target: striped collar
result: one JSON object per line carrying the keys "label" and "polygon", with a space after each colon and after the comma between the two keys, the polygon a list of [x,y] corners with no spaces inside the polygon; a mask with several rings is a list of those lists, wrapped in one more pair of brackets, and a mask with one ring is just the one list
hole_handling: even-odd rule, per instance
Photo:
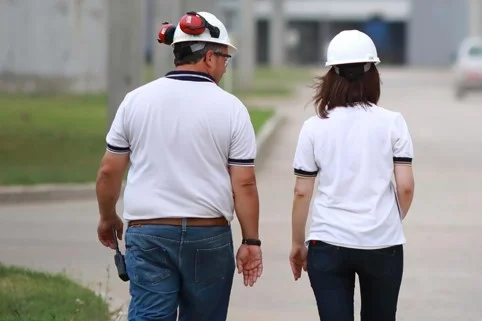
{"label": "striped collar", "polygon": [[194,71],[182,71],[174,70],[176,71],[171,71],[166,74],[165,77],[168,78],[178,80],[187,81],[206,82],[210,82],[215,83],[215,81],[213,77],[206,73]]}

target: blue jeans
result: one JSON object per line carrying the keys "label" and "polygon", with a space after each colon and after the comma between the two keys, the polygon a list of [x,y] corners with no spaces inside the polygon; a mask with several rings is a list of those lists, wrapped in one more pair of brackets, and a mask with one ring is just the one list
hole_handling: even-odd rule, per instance
{"label": "blue jeans", "polygon": [[179,313],[179,321],[226,321],[235,267],[231,226],[196,227],[157,225],[145,225],[127,227],[125,239],[126,245],[126,262],[127,270],[130,280],[130,292],[131,298],[128,315],[128,321],[175,321]]}
{"label": "blue jeans", "polygon": [[354,300],[355,274],[358,275],[360,285],[361,305],[361,321],[395,321],[399,291],[401,285],[403,270],[403,245],[398,245],[382,249],[368,250],[354,249],[330,245],[321,241],[310,241],[307,260],[307,271],[317,304],[320,320],[327,321],[354,321]]}

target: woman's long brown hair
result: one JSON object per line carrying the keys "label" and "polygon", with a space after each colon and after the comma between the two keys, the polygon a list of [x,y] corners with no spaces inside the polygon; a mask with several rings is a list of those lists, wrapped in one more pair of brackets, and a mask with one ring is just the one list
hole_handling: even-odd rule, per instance
{"label": "woman's long brown hair", "polygon": [[316,77],[314,86],[315,94],[313,97],[313,102],[318,116],[322,118],[328,118],[329,111],[336,107],[346,107],[363,106],[367,107],[371,104],[377,104],[380,97],[380,81],[379,72],[373,63],[369,70],[358,79],[350,81],[336,73],[333,66],[324,76]]}

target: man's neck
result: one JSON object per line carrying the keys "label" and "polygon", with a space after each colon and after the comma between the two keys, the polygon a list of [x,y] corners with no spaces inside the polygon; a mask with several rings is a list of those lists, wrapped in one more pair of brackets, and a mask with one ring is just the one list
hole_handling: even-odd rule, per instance
{"label": "man's neck", "polygon": [[[187,64],[185,65],[178,66],[174,69],[177,71],[184,71],[197,72],[204,73],[208,75],[214,80],[214,79],[207,71],[203,66],[192,64]],[[217,80],[216,82],[215,80],[216,84],[218,84]]]}
{"label": "man's neck", "polygon": [[193,65],[186,64],[188,65],[184,65],[178,66],[174,69],[176,70],[179,71],[187,71],[198,72],[207,73],[207,71],[205,69],[200,66],[192,64]]}

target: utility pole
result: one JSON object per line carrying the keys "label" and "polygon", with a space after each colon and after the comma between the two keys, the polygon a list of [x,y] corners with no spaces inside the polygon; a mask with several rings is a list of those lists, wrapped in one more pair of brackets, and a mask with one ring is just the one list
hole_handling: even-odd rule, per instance
{"label": "utility pole", "polygon": [[256,21],[254,8],[255,0],[239,0],[240,4],[240,18],[241,24],[239,28],[237,28],[237,32],[239,44],[238,48],[239,52],[237,55],[239,56],[238,63],[236,67],[237,71],[239,89],[246,90],[252,86],[254,77],[255,61],[256,54],[255,47],[256,38],[255,29]]}
{"label": "utility pole", "polygon": [[269,34],[270,44],[270,61],[272,66],[277,67],[283,66],[285,62],[285,39],[286,29],[285,8],[284,10],[285,0],[271,0],[272,7],[273,9],[271,14],[270,23],[270,30]]}
{"label": "utility pole", "polygon": [[141,84],[141,76],[143,68],[143,50],[142,45],[144,37],[142,34],[142,17],[143,1],[123,0],[108,0],[108,74],[108,128],[110,128],[111,123],[120,104],[127,93]]}

